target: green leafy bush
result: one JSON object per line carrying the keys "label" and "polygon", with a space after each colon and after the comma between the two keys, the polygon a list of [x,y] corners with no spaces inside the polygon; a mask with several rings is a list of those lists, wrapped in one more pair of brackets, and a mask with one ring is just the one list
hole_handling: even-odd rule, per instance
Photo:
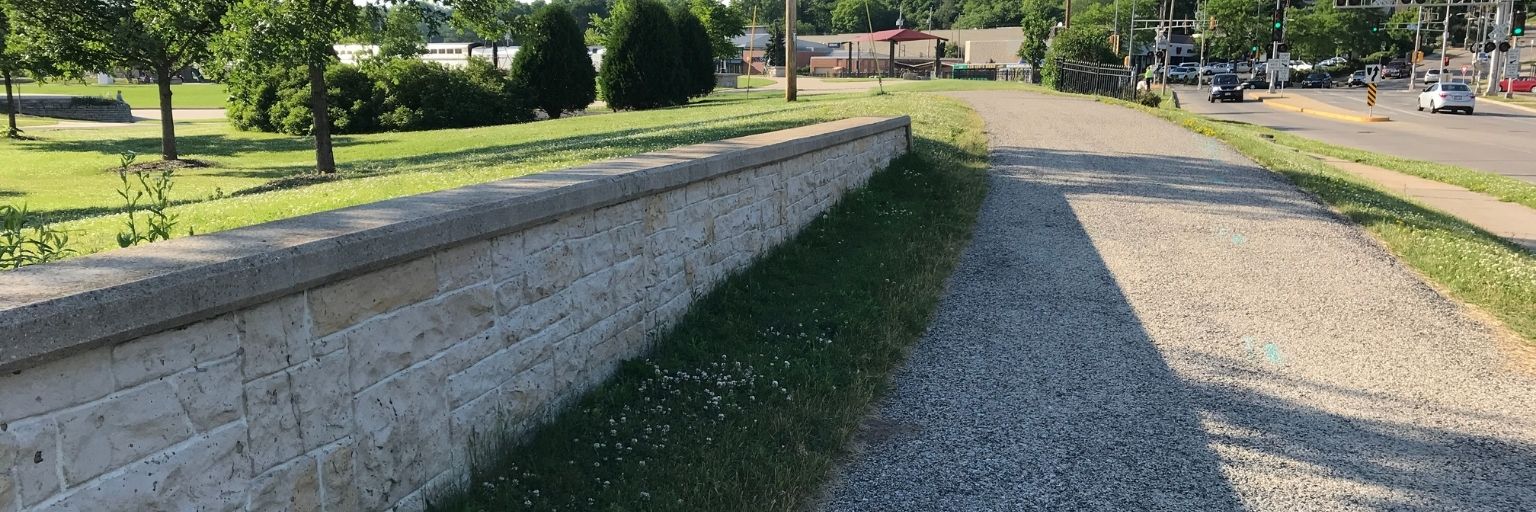
{"label": "green leafy bush", "polygon": [[541,109],[551,118],[558,118],[566,111],[584,109],[596,99],[596,71],[588,54],[582,31],[569,10],[564,5],[552,4],[542,8],[532,16],[531,29],[523,39],[523,46],[513,59],[511,77],[516,87],[526,92],[528,105]]}
{"label": "green leafy bush", "polygon": [[24,266],[58,260],[73,254],[75,250],[68,248],[69,238],[67,232],[39,224],[35,224],[25,205],[18,208],[10,205],[0,205],[0,269],[14,269]]}
{"label": "green leafy bush", "polygon": [[682,79],[679,41],[675,26],[666,8],[655,0],[621,0],[615,4],[611,30],[608,39],[611,43],[603,60],[599,78],[608,105],[615,110],[639,110],[679,105],[687,102],[686,90],[681,83]]}
{"label": "green leafy bush", "polygon": [[714,62],[709,36],[704,26],[697,16],[683,5],[677,5],[672,10],[673,22],[677,29],[679,40],[679,58],[681,60],[682,84],[687,97],[702,97],[713,91],[715,85]]}
{"label": "green leafy bush", "polygon": [[1144,106],[1155,108],[1159,108],[1164,99],[1163,96],[1157,93],[1149,91],[1141,91],[1136,98],[1136,102]]}

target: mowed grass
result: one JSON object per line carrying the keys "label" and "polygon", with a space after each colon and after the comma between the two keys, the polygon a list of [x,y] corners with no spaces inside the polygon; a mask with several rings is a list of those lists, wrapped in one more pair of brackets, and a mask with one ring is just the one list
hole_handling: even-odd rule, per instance
{"label": "mowed grass", "polygon": [[[643,112],[629,112],[481,128],[339,136],[335,139],[337,161],[346,179],[256,194],[240,195],[278,180],[308,173],[313,164],[312,139],[237,131],[222,123],[178,124],[179,144],[183,157],[210,162],[212,167],[177,170],[172,211],[180,216],[177,233],[206,233],[391,198],[495,180],[655,150],[866,114],[900,115],[923,102],[907,97],[899,101],[880,101],[857,94],[804,96],[797,104],[787,105],[777,96],[718,95],[686,107]],[[70,233],[74,248],[82,255],[116,248],[115,235],[123,221],[115,168],[121,151],[138,152],[142,161],[157,159],[160,141],[157,123],[141,123],[124,128],[29,131],[36,140],[1,142],[0,203],[23,204]],[[910,86],[906,91],[978,88],[981,83],[966,81],[933,81]],[[1013,87],[1017,84],[997,84],[993,87]]]}
{"label": "mowed grass", "polygon": [[[1218,121],[1178,110],[1150,109],[1125,102],[1103,100],[1153,113],[1191,130],[1222,140],[1263,166],[1285,176],[1370,232],[1398,257],[1455,298],[1487,312],[1529,343],[1536,344],[1536,254],[1447,214],[1422,205],[1323,162],[1287,145],[1340,152],[1334,156],[1370,163],[1381,162],[1398,166],[1390,158],[1355,150],[1344,151],[1285,139],[1276,130],[1245,124]],[[1274,143],[1270,136],[1285,143]]]}
{"label": "mowed grass", "polygon": [[[15,93],[20,94],[53,94],[102,97],[115,99],[117,92],[121,91],[125,100],[133,109],[158,109],[160,104],[158,86],[151,84],[120,84],[106,85],[84,84],[77,82],[47,82],[22,84],[15,86]],[[223,108],[227,96],[226,89],[222,84],[208,83],[185,83],[172,86],[172,104],[174,108]]]}
{"label": "mowed grass", "polygon": [[743,75],[738,77],[737,82],[737,88],[754,87],[762,87],[775,84],[777,81],[772,79],[756,76],[748,77]]}
{"label": "mowed grass", "polygon": [[911,113],[914,118],[914,152],[873,177],[866,188],[852,192],[794,238],[700,300],[672,331],[659,337],[649,356],[623,364],[613,377],[517,445],[514,437],[499,451],[493,445],[476,447],[479,459],[467,488],[448,489],[430,501],[429,509],[439,511],[592,510],[741,511],[798,510],[810,507],[844,448],[912,344],[922,333],[972,227],[985,189],[985,139],[980,119],[964,105],[949,99],[900,92],[871,98],[824,98],[865,114]]}

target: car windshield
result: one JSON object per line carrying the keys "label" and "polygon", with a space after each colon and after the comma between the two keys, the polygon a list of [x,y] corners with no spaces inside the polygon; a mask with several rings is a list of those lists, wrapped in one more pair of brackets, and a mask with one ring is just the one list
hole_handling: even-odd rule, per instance
{"label": "car windshield", "polygon": [[1445,91],[1466,92],[1471,91],[1467,85],[1458,83],[1449,83],[1441,86],[1441,89]]}
{"label": "car windshield", "polygon": [[1221,74],[1219,75],[1215,75],[1212,79],[1212,83],[1215,85],[1236,85],[1238,82],[1238,77],[1234,74]]}
{"label": "car windshield", "polygon": [[1315,73],[1308,76],[1308,79],[1313,80],[1324,80],[1330,77],[1326,74],[1319,73]]}

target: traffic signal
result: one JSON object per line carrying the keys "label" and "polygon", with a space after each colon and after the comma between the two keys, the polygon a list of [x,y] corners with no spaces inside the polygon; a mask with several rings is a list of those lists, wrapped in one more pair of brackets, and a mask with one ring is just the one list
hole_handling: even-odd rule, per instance
{"label": "traffic signal", "polygon": [[1510,35],[1514,37],[1520,37],[1524,35],[1527,18],[1526,12],[1522,10],[1516,10],[1513,13]]}
{"label": "traffic signal", "polygon": [[1271,26],[1272,30],[1272,42],[1278,42],[1283,40],[1284,32],[1284,27],[1285,11],[1283,6],[1275,11]]}
{"label": "traffic signal", "polygon": [[1494,51],[1498,47],[1496,43],[1490,41],[1484,43],[1483,48],[1483,53],[1490,53]]}
{"label": "traffic signal", "polygon": [[1372,26],[1371,28],[1371,32],[1374,33],[1379,33],[1382,27],[1378,26]]}

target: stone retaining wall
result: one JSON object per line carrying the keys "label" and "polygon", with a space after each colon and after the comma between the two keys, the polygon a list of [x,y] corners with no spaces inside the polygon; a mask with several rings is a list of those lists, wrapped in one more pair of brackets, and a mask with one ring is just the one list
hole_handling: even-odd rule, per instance
{"label": "stone retaining wall", "polygon": [[[17,96],[18,113],[44,117],[104,122],[128,123],[133,121],[131,110],[128,104],[114,101],[111,105],[84,104],[68,96]],[[8,112],[10,107],[0,98],[0,114]]]}
{"label": "stone retaining wall", "polygon": [[31,510],[260,510],[420,510],[433,486],[466,479],[466,451],[481,437],[499,430],[526,431],[608,376],[620,361],[646,352],[651,336],[678,318],[697,296],[786,238],[909,147],[908,118],[852,119],[695,146],[357,207],[0,273],[0,390],[0,512]]}

